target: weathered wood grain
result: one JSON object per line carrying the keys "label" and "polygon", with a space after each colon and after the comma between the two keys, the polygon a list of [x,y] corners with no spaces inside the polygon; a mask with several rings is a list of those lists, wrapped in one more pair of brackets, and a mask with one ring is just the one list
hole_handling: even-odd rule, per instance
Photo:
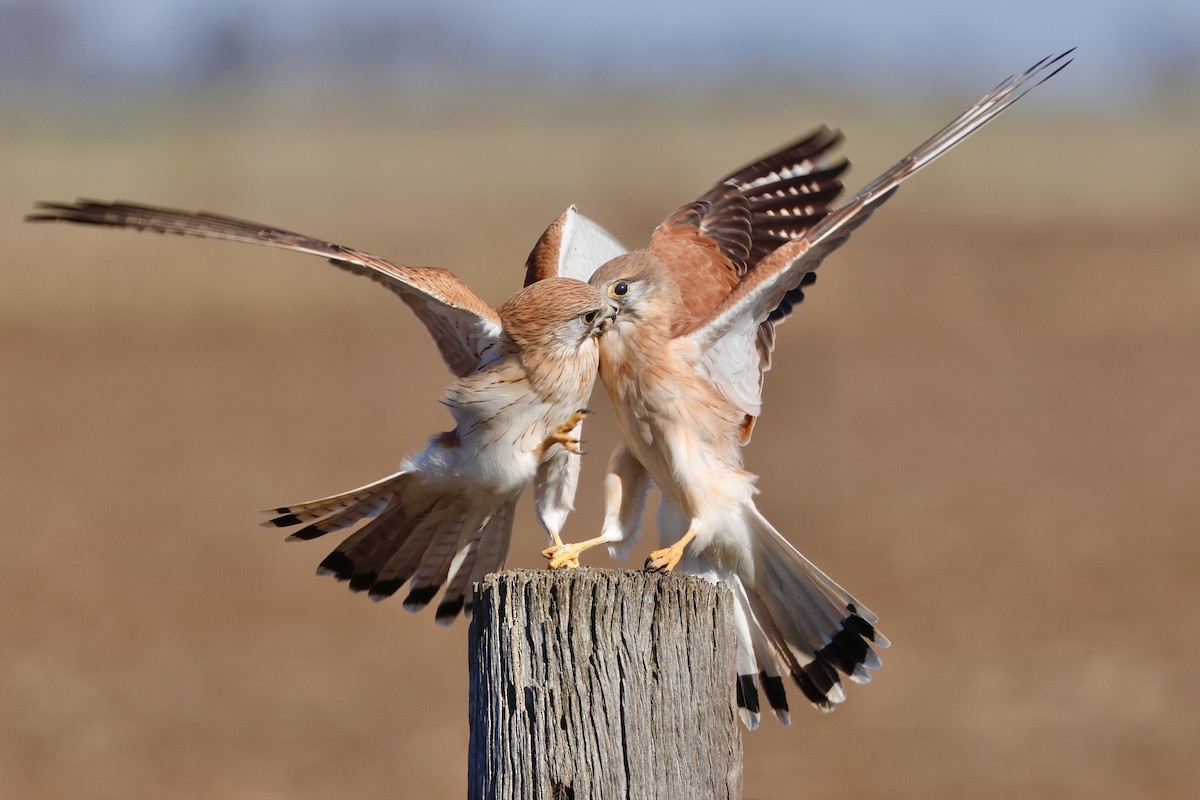
{"label": "weathered wood grain", "polygon": [[476,586],[470,630],[470,747],[468,785],[470,798],[609,800],[739,798],[741,786],[741,743],[735,708],[735,639],[731,614],[732,601],[727,589],[694,578],[627,571],[581,569],[557,571],[513,571],[490,575]]}

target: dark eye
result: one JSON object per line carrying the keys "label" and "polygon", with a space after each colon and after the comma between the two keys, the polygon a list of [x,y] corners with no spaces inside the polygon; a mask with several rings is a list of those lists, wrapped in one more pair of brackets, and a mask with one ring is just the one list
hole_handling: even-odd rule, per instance
{"label": "dark eye", "polygon": [[581,315],[583,321],[588,325],[593,324],[601,312],[598,310],[591,310]]}
{"label": "dark eye", "polygon": [[629,287],[628,283],[624,281],[619,281],[613,286],[612,291],[613,295],[618,297],[626,295],[628,293]]}

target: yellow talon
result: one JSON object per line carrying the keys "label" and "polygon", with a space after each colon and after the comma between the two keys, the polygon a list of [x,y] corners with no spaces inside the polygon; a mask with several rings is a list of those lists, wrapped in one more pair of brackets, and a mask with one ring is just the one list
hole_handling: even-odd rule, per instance
{"label": "yellow talon", "polygon": [[542,550],[542,556],[548,559],[548,569],[553,570],[564,569],[575,569],[579,567],[579,551],[571,545],[558,544]]}
{"label": "yellow talon", "polygon": [[569,451],[576,454],[581,454],[579,446],[581,441],[571,434],[574,430],[590,412],[586,408],[574,412],[568,420],[557,427],[546,440],[542,447],[543,452],[555,444],[560,444]]}
{"label": "yellow talon", "polygon": [[570,434],[575,431],[575,427],[591,412],[583,408],[573,414],[564,422],[554,430],[546,440],[545,450],[557,444],[562,445],[574,454],[580,452],[580,440]]}
{"label": "yellow talon", "polygon": [[644,572],[672,572],[682,558],[686,546],[695,537],[695,533],[689,529],[675,544],[663,549],[652,551],[644,566]]}
{"label": "yellow talon", "polygon": [[602,536],[572,544],[564,544],[557,533],[551,533],[554,544],[542,551],[542,556],[548,559],[548,568],[552,570],[563,569],[574,569],[580,566],[579,558],[580,554],[598,545],[608,542],[610,540]]}

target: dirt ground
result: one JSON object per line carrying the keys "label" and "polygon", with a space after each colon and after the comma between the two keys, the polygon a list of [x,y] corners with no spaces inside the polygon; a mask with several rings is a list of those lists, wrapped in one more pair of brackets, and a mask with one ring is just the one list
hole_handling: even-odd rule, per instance
{"label": "dirt ground", "polygon": [[[388,113],[289,106],[267,115],[228,97],[195,106],[146,105],[76,119],[45,112],[4,127],[0,224],[6,246],[0,307],[0,496],[7,567],[0,594],[0,798],[329,798],[462,797],[467,739],[466,625],[436,628],[429,613],[406,615],[396,600],[375,605],[312,573],[328,542],[290,544],[257,526],[256,510],[339,491],[383,475],[448,419],[436,400],[448,377],[418,323],[390,293],[302,256],[234,245],[19,223],[32,201],[96,195],[223,211],[310,233],[411,263],[448,265],[497,303],[517,287],[526,251],[545,225],[570,201],[636,245],[659,219],[724,173],[823,120],[845,127],[856,187],[948,118],[952,105],[879,118],[867,107],[727,115],[703,105],[508,111],[482,100],[468,112],[394,103]],[[1176,118],[1061,118],[1030,104],[916,179],[827,265],[804,307],[782,328],[763,416],[746,457],[762,488],[760,508],[800,549],[876,611],[893,645],[878,676],[831,716],[796,708],[790,729],[769,721],[744,739],[746,797],[1183,798],[1197,782],[1200,532],[1200,172],[1192,149],[1200,124]],[[567,536],[579,538],[598,528],[603,461],[615,435],[610,408],[598,393],[581,493]],[[509,565],[536,567],[544,540],[525,502]]]}

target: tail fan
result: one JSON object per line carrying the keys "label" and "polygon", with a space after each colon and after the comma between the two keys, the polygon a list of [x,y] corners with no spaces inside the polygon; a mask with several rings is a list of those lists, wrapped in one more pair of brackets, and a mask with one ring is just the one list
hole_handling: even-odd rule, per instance
{"label": "tail fan", "polygon": [[744,664],[739,663],[739,676],[750,676],[749,668],[758,667],[759,686],[778,712],[788,713],[781,677],[788,674],[810,702],[823,711],[830,711],[846,697],[840,674],[857,683],[869,683],[871,671],[883,665],[872,647],[885,648],[891,644],[875,627],[877,617],[794,548],[753,508],[749,509],[752,540],[753,575],[741,575],[740,587],[732,586],[750,641],[742,645]]}
{"label": "tail fan", "polygon": [[747,729],[752,731],[758,728],[761,717],[761,709],[764,703],[771,708],[777,720],[784,725],[790,725],[790,713],[782,676],[789,673],[780,667],[781,660],[773,643],[754,614],[742,579],[731,570],[715,568],[703,554],[685,554],[680,571],[717,583],[721,582],[727,585],[733,597],[733,614],[737,640],[736,669],[736,699],[739,716]]}
{"label": "tail fan", "polygon": [[467,533],[471,526],[466,526],[462,543],[450,565],[443,598],[435,613],[435,621],[442,625],[451,624],[461,610],[468,618],[471,613],[469,595],[472,585],[488,573],[497,571],[502,568],[511,538],[514,509],[517,501],[515,497],[503,506],[472,533]]}
{"label": "tail fan", "polygon": [[322,499],[273,509],[274,517],[261,524],[271,527],[305,526],[290,535],[288,541],[307,540],[346,529],[368,518],[368,522],[350,535],[318,565],[317,573],[347,582],[353,592],[367,591],[373,601],[384,600],[409,583],[409,593],[404,602],[405,610],[416,611],[426,606],[445,585],[448,589],[435,615],[439,624],[448,624],[465,608],[465,595],[480,569],[493,570],[504,560],[511,531],[513,498],[492,510],[477,497],[431,485],[417,472],[401,471],[365,486]]}
{"label": "tail fan", "polygon": [[[468,586],[482,579],[486,574],[499,571],[504,567],[511,540],[513,525],[513,516],[517,500],[514,498],[506,504],[502,506],[490,522],[487,531],[481,541],[478,555],[467,582]],[[471,596],[467,593],[463,613],[470,618],[472,611]]]}
{"label": "tail fan", "polygon": [[390,501],[397,486],[406,473],[398,472],[367,485],[342,493],[317,500],[280,507],[262,512],[277,515],[259,524],[264,527],[291,527],[307,522],[318,521],[291,534],[291,539],[307,540],[351,526],[363,518],[377,515]]}

